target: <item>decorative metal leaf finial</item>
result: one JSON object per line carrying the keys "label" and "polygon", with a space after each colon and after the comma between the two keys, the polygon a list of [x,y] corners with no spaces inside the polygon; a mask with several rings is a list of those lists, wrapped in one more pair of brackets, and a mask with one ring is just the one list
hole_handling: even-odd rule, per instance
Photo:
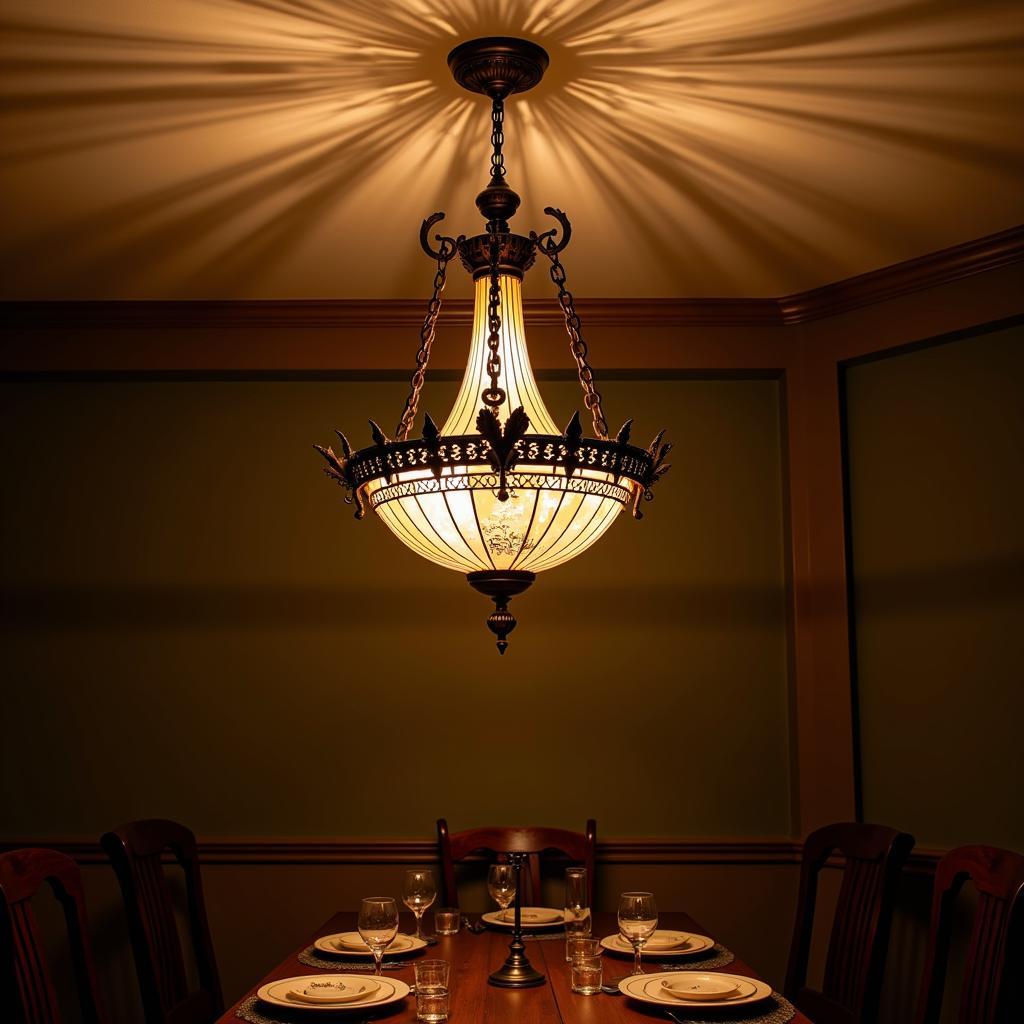
{"label": "decorative metal leaf finial", "polygon": [[644,478],[641,489],[637,493],[633,508],[633,514],[636,519],[644,518],[640,508],[641,500],[652,501],[654,496],[652,489],[655,483],[663,477],[671,468],[671,464],[663,464],[666,457],[674,446],[669,442],[661,442],[666,430],[662,429],[656,436],[647,450],[652,459],[651,468]]}
{"label": "decorative metal leaf finial", "polygon": [[388,438],[377,423],[370,418],[369,422],[373,442],[379,446],[386,446],[388,443]]}
{"label": "decorative metal leaf finial", "polygon": [[428,454],[427,464],[435,478],[440,478],[442,471],[443,462],[440,455],[440,432],[437,426],[428,413],[424,413],[423,438]]}
{"label": "decorative metal leaf finial", "polygon": [[564,430],[564,442],[566,450],[566,457],[564,466],[566,479],[570,479],[579,464],[579,460],[576,458],[583,435],[583,430],[578,409],[576,411]]}
{"label": "decorative metal leaf finial", "polygon": [[347,493],[344,499],[346,503],[355,505],[354,517],[360,521],[365,515],[365,508],[349,468],[349,461],[352,453],[346,438],[341,432],[336,430],[342,445],[343,457],[339,458],[331,448],[313,444],[314,448],[324,459],[327,463],[324,473],[338,484],[346,489]]}
{"label": "decorative metal leaf finial", "polygon": [[529,418],[521,405],[510,414],[503,431],[496,412],[488,408],[480,408],[476,424],[478,430],[489,445],[489,456],[493,469],[500,476],[498,497],[501,502],[507,501],[509,497],[506,476],[514,467],[517,458],[516,445],[526,434],[530,425]]}

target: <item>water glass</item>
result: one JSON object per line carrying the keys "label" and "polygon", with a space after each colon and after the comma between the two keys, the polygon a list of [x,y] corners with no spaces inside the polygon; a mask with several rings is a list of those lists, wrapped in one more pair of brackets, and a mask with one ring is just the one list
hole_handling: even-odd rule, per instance
{"label": "water glass", "polygon": [[458,934],[461,926],[461,913],[459,908],[449,908],[436,908],[434,912],[435,930],[439,936],[450,936]]}
{"label": "water glass", "polygon": [[450,990],[449,986],[450,964],[446,961],[438,959],[425,959],[417,962],[414,967],[416,992],[417,1020],[434,1024],[447,1020],[449,1015]]}
{"label": "water glass", "polygon": [[573,959],[571,965],[571,989],[574,993],[586,995],[600,994],[603,980],[603,962],[601,956],[580,956]]}
{"label": "water glass", "polygon": [[[586,867],[569,867],[565,874],[565,932],[568,939],[573,936],[591,936],[591,914],[590,910]],[[567,940],[566,953],[566,961],[570,961],[569,946]]]}
{"label": "water glass", "polygon": [[569,963],[580,957],[601,956],[601,947],[600,940],[587,936],[570,935],[566,940],[566,959]]}

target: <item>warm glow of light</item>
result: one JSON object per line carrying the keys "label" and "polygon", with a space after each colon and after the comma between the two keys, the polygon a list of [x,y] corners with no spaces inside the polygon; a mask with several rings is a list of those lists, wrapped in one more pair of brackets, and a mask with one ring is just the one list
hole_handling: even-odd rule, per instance
{"label": "warm glow of light", "polygon": [[[501,297],[500,312],[501,326],[499,351],[502,369],[500,385],[507,393],[507,401],[497,411],[503,424],[514,408],[522,406],[530,419],[532,433],[560,434],[542,399],[530,363],[526,345],[522,297],[522,282],[514,275],[504,274],[500,276]],[[486,372],[489,330],[487,308],[490,280],[485,275],[475,282],[474,321],[469,357],[460,392],[442,430],[447,436],[476,433],[476,420],[481,404],[480,394],[489,384],[490,379]]]}
{"label": "warm glow of light", "polygon": [[[587,297],[778,296],[825,284],[1007,228],[1024,220],[1020,102],[1024,72],[1019,0],[952,2],[781,0],[630,0],[616,4],[591,0],[374,0],[5,0],[0,55],[5,68],[0,107],[1,291],[9,299],[407,298],[424,294],[431,270],[415,246],[415,230],[431,210],[446,210],[448,233],[478,230],[474,198],[489,168],[487,102],[457,87],[447,70],[446,53],[458,42],[486,35],[523,36],[545,46],[552,63],[539,87],[510,103],[506,125],[509,182],[523,198],[515,231],[547,230],[546,203],[567,211],[577,235],[564,259],[574,293]],[[461,297],[467,281],[453,274],[446,296]]]}
{"label": "warm glow of light", "polygon": [[[403,543],[425,558],[461,572],[510,569],[540,572],[577,556],[601,536],[632,497],[630,481],[615,482],[611,474],[580,468],[567,480],[562,469],[554,470],[550,465],[519,463],[508,477],[509,500],[498,500],[496,477],[487,466],[446,469],[439,480],[420,467],[394,475],[390,484],[380,478],[367,485],[366,496],[382,520]],[[530,433],[560,434],[545,406],[528,360],[523,319],[521,282],[511,275],[501,275],[500,385],[507,393],[507,401],[497,412],[503,424],[511,411],[521,404],[531,419]],[[469,358],[462,386],[442,431],[445,436],[475,434],[482,390],[490,384],[486,371],[488,327],[487,312],[489,281],[485,276],[476,282],[474,323]]]}

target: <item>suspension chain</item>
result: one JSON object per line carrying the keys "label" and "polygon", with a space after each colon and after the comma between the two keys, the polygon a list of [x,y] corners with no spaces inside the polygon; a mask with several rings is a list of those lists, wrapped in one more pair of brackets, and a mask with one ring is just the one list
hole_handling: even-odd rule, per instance
{"label": "suspension chain", "polygon": [[491,141],[493,149],[491,160],[491,169],[492,179],[504,180],[505,170],[502,148],[504,140],[503,129],[503,100],[497,98],[493,100],[492,111],[492,130]]}
{"label": "suspension chain", "polygon": [[499,349],[501,321],[499,312],[500,306],[499,260],[500,250],[500,240],[495,227],[492,223],[489,228],[490,283],[489,292],[488,315],[489,326],[487,372],[490,377],[490,387],[483,390],[481,396],[482,402],[494,411],[505,401],[506,392],[498,386],[501,369],[501,365]]}
{"label": "suspension chain", "polygon": [[447,265],[457,250],[458,241],[448,238],[441,238],[437,259],[437,268],[433,283],[433,291],[420,332],[420,346],[416,356],[416,368],[411,379],[411,388],[402,416],[396,429],[396,440],[406,440],[413,426],[421,392],[425,378],[425,373],[436,331],[436,323],[441,307],[441,297],[445,287]]}
{"label": "suspension chain", "polygon": [[570,339],[572,353],[577,364],[579,380],[583,390],[587,409],[592,412],[594,433],[599,439],[608,439],[608,428],[602,406],[602,396],[595,386],[594,375],[588,361],[588,347],[581,334],[581,321],[575,310],[573,294],[566,288],[566,274],[556,251],[551,251],[542,244],[540,248],[551,262],[550,275],[551,279],[558,289],[558,301],[564,315],[566,328]]}
{"label": "suspension chain", "polygon": [[[490,279],[488,309],[488,356],[486,369],[490,379],[490,386],[482,390],[481,399],[484,404],[494,410],[501,406],[507,397],[505,391],[499,387],[501,364],[499,351],[501,322],[500,313],[500,283],[498,270],[501,244],[496,223],[492,221],[487,224],[490,268]],[[491,182],[504,181],[505,168],[502,148],[504,140],[503,129],[504,108],[502,99],[494,98],[492,106],[492,131]]]}

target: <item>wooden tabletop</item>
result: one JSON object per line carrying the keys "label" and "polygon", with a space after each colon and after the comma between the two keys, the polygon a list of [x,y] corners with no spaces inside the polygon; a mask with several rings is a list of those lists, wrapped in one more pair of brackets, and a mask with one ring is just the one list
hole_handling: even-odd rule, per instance
{"label": "wooden tabletop", "polygon": [[[622,996],[572,994],[563,940],[526,940],[527,954],[533,966],[548,976],[545,985],[522,990],[501,989],[488,985],[486,977],[503,963],[508,953],[509,933],[489,930],[475,935],[463,929],[457,936],[439,937],[437,945],[429,948],[426,955],[447,960],[452,964],[450,1024],[626,1024],[654,1020],[666,1021],[666,1015],[653,1007],[648,1009]],[[355,929],[356,915],[353,911],[335,914],[303,945],[256,984],[247,995],[253,994],[259,986],[271,980],[317,973],[316,969],[299,963],[297,954],[308,947],[317,936]],[[394,1024],[415,1021],[415,997],[411,996],[392,1009],[379,1010],[372,1018]],[[659,926],[708,934],[695,920],[682,913],[662,913],[659,918]],[[631,957],[604,956],[605,982],[626,975],[631,969]],[[594,936],[604,936],[617,931],[615,915],[598,913],[594,917]],[[415,958],[408,959],[407,966],[383,972],[413,985]],[[738,957],[723,971],[757,977]],[[239,1024],[233,1006],[220,1019],[219,1024]],[[792,1024],[812,1024],[807,1017],[797,1012]],[[402,931],[412,931],[412,919],[403,914]],[[654,953],[646,971],[657,971],[658,956]],[[350,1014],[353,1024],[363,1019],[357,1014]],[[347,1016],[330,1017],[342,1024]]]}

